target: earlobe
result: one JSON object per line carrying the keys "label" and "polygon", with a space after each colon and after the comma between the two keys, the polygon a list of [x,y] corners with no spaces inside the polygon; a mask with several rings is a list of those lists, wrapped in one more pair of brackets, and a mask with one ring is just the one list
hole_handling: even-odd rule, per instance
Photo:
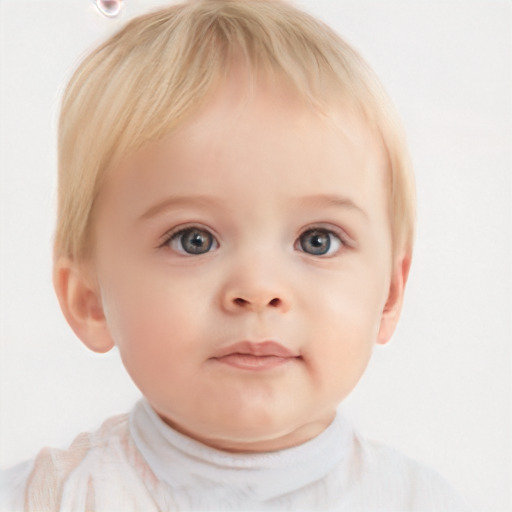
{"label": "earlobe", "polygon": [[56,294],[62,311],[68,323],[75,333],[88,348],[96,352],[107,352],[115,345],[110,334],[103,309],[101,296],[98,286],[85,265],[80,265],[66,257],[61,257],[54,263],[53,281]]}
{"label": "earlobe", "polygon": [[396,328],[401,313],[406,283],[409,273],[411,262],[411,254],[407,253],[399,258],[396,263],[391,278],[389,293],[382,314],[377,340],[377,344],[385,344],[390,340],[393,333]]}

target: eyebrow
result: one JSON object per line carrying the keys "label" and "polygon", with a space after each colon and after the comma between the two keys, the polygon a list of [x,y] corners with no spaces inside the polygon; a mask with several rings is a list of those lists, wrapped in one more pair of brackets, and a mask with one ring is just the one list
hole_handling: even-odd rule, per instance
{"label": "eyebrow", "polygon": [[298,198],[298,203],[305,206],[314,207],[332,207],[349,209],[359,213],[366,218],[368,218],[368,216],[364,209],[359,206],[351,199],[347,197],[340,196],[333,194],[317,194],[314,195]]}
{"label": "eyebrow", "polygon": [[[174,208],[182,206],[209,207],[222,205],[219,199],[206,195],[194,195],[192,196],[171,196],[166,198],[152,206],[141,215],[139,220],[147,220]],[[366,218],[368,217],[366,212],[348,197],[344,197],[333,194],[318,194],[297,198],[297,203],[302,207],[308,207],[312,208],[321,207],[331,207],[348,209],[359,213]]]}
{"label": "eyebrow", "polygon": [[147,220],[174,208],[187,205],[187,206],[206,207],[216,206],[220,205],[221,201],[213,197],[205,195],[195,195],[191,196],[171,196],[166,198],[152,206],[140,216],[139,220]]}

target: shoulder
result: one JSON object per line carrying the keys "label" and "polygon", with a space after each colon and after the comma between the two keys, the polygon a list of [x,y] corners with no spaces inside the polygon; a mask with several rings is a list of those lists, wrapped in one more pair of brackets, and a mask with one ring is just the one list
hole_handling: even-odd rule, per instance
{"label": "shoulder", "polygon": [[28,460],[5,470],[0,471],[0,512],[12,512],[24,510],[24,498],[26,482],[32,470],[34,462],[33,460]]}
{"label": "shoulder", "polygon": [[[375,502],[375,507],[370,510],[394,510],[447,512],[470,511],[469,507],[462,498],[453,488],[439,473],[407,456],[395,449],[378,442],[367,440],[355,434],[353,455],[357,463],[354,467],[353,478],[359,482],[358,489]],[[382,503],[388,504],[383,508]]]}
{"label": "shoulder", "polygon": [[67,449],[45,448],[40,451],[34,460],[3,472],[0,504],[4,508],[0,511],[27,510],[33,511],[54,510],[88,510],[94,508],[94,503],[101,501],[103,493],[114,496],[126,494],[126,486],[131,485],[131,491],[136,492],[142,486],[137,469],[142,468],[147,473],[145,466],[129,435],[128,422],[128,415],[124,414],[107,419],[96,432],[79,434]]}

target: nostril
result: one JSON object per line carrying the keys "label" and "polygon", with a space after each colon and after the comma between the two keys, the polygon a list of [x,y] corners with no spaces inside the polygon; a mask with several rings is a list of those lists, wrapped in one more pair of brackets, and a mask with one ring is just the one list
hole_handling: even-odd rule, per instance
{"label": "nostril", "polygon": [[[233,299],[233,303],[237,306],[242,307],[246,307],[252,304],[252,302],[246,299],[239,297],[237,297]],[[282,303],[281,299],[277,298],[274,298],[267,303],[268,306],[273,307],[279,307],[283,304]],[[264,304],[265,303],[260,304],[263,306]]]}

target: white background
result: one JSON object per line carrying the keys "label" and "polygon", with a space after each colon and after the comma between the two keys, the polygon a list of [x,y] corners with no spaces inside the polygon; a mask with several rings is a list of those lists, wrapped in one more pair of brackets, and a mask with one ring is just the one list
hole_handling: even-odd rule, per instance
{"label": "white background", "polygon": [[[362,52],[381,77],[405,121],[416,171],[419,200],[419,221],[416,251],[403,316],[392,344],[377,350],[365,377],[345,405],[355,423],[370,437],[379,439],[436,468],[472,502],[477,511],[511,511],[511,271],[511,144],[512,140],[511,71],[511,4],[505,0],[303,0],[297,3],[333,26]],[[106,416],[126,411],[139,395],[123,369],[116,351],[102,356],[87,352],[62,319],[51,285],[51,247],[55,207],[55,146],[56,114],[62,89],[79,57],[130,18],[164,2],[155,0],[128,0],[119,19],[108,19],[98,13],[91,0],[0,0],[1,170],[0,306],[1,376],[0,463],[4,467],[34,455],[42,445],[66,446],[79,431],[94,429]]]}

